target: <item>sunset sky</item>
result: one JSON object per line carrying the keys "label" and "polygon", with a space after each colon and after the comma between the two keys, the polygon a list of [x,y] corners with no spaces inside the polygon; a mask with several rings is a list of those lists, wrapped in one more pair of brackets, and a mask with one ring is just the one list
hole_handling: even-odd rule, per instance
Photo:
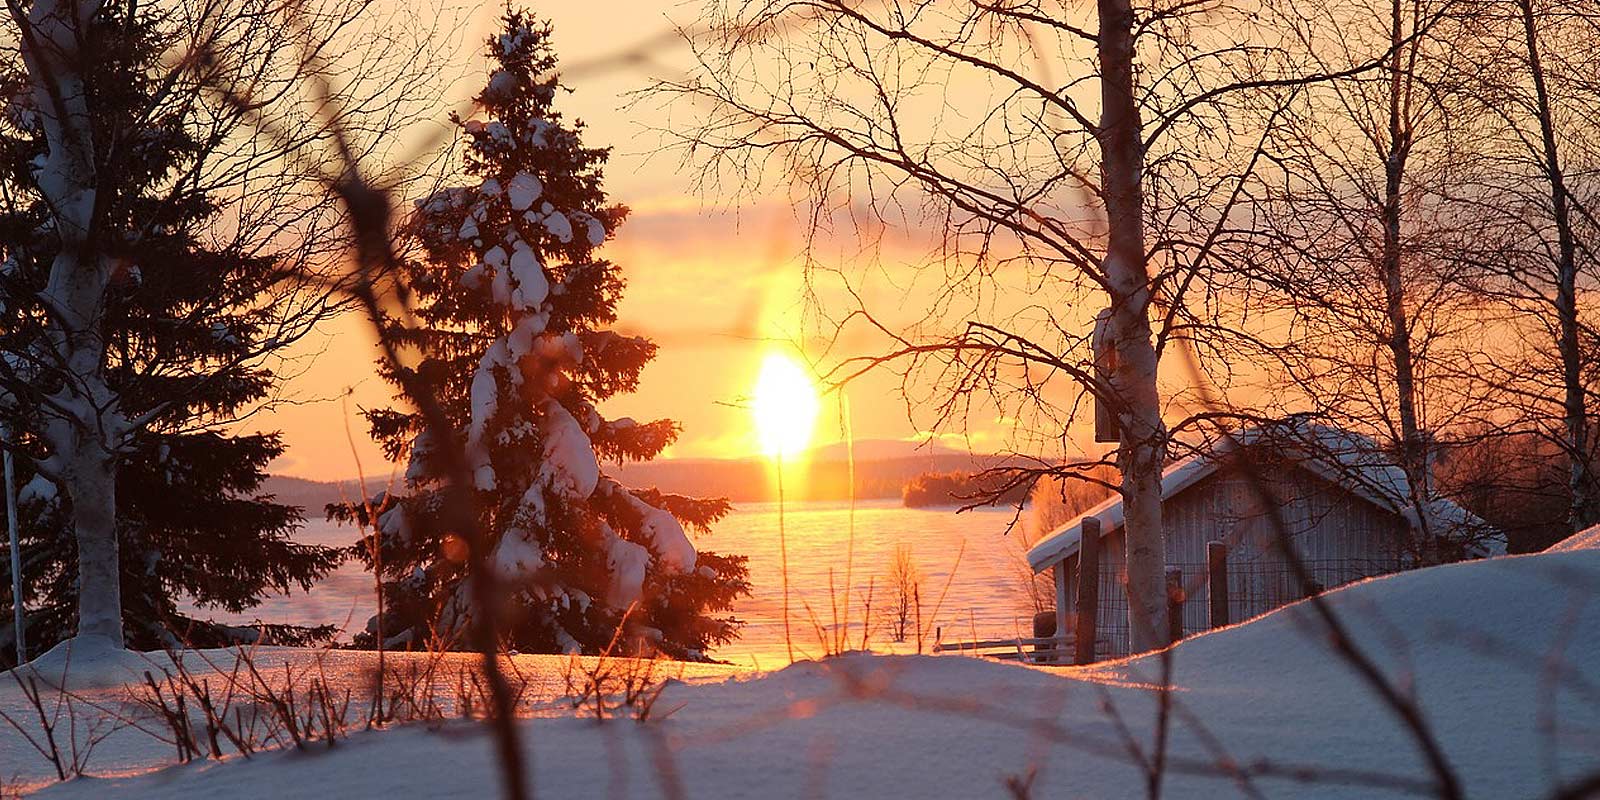
{"label": "sunset sky", "polygon": [[[644,372],[641,392],[609,402],[603,410],[610,416],[669,417],[682,422],[685,432],[668,457],[742,457],[760,454],[761,442],[749,412],[735,408],[753,393],[762,361],[775,350],[799,355],[792,343],[817,329],[801,325],[805,215],[780,191],[757,197],[704,196],[693,189],[694,170],[683,166],[678,151],[659,152],[664,115],[649,103],[626,109],[628,93],[648,85],[651,70],[669,70],[689,58],[685,46],[676,44],[652,50],[654,64],[581,70],[567,81],[575,91],[559,101],[564,113],[587,122],[587,144],[615,147],[606,175],[610,196],[632,208],[632,216],[602,253],[621,265],[629,281],[618,329],[648,335],[660,345],[660,357]],[[290,451],[271,466],[276,473],[315,479],[344,479],[357,474],[357,458],[368,476],[386,477],[390,468],[367,437],[357,409],[386,403],[391,391],[373,374],[372,336],[361,318],[349,316],[327,323],[323,332],[298,346],[284,372],[293,376],[284,391],[289,402],[250,422],[253,427],[282,430]],[[665,34],[672,22],[691,23],[696,6],[649,0],[608,5],[606,14],[594,14],[595,3],[560,0],[536,6],[555,23],[556,45],[566,66],[590,63]],[[928,435],[908,415],[894,375],[865,377],[848,390],[856,439],[910,439]],[[477,11],[461,12],[469,21],[457,36],[456,66],[440,69],[441,81],[457,75],[452,100],[463,100],[481,87],[487,70],[478,50],[497,22],[499,7],[487,4]],[[933,244],[898,231],[876,255],[886,308],[892,306],[905,265],[928,257]],[[998,446],[998,420],[974,417],[968,439],[957,435],[944,444],[983,451]],[[840,438],[837,401],[824,397],[814,437],[820,444]],[[821,242],[821,260],[845,261],[861,246],[849,236]],[[870,342],[844,340],[832,356],[871,348]]]}

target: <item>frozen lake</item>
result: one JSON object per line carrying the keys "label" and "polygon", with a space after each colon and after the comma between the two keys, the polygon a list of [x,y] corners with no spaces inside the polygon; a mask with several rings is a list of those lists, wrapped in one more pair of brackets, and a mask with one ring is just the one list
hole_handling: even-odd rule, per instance
{"label": "frozen lake", "polygon": [[[859,647],[866,594],[871,585],[874,623],[868,645],[879,650],[914,651],[915,643],[891,643],[884,612],[891,603],[890,567],[897,545],[906,544],[919,573],[923,620],[931,642],[935,629],[942,629],[944,640],[1030,635],[1032,606],[1026,594],[1020,532],[1005,533],[1014,511],[1007,509],[954,513],[953,509],[907,509],[894,500],[858,502],[853,515],[847,503],[800,503],[787,506],[783,518],[788,550],[792,639],[796,658],[823,654],[813,621],[830,626],[835,616],[828,591],[831,581],[842,619],[847,574],[851,585],[848,619],[850,647]],[[774,667],[786,662],[778,507],[776,503],[741,504],[708,535],[694,537],[698,549],[749,555],[753,593],[736,604],[735,615],[746,622],[741,639],[713,654],[740,665]],[[340,640],[363,627],[376,608],[371,576],[352,560],[308,592],[270,597],[259,607],[232,619],[308,625],[332,623],[347,631]],[[355,539],[354,529],[312,519],[297,537],[308,543],[349,546]],[[948,594],[938,603],[948,579]]]}

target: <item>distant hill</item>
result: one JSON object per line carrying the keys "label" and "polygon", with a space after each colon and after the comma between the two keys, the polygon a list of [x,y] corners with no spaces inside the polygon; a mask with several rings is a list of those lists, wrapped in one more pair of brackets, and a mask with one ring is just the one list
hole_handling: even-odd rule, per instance
{"label": "distant hill", "polygon": [[[675,459],[605,467],[628,485],[655,487],[667,492],[727,498],[736,502],[759,502],[777,499],[771,464],[767,459]],[[972,472],[1007,463],[1006,457],[971,454],[940,447],[900,441],[870,440],[855,443],[855,497],[863,499],[900,499],[905,485],[921,474],[932,472]],[[794,500],[842,500],[851,497],[847,451],[842,443],[817,449],[808,456],[802,476],[786,481],[786,498]]]}
{"label": "distant hill", "polygon": [[827,445],[811,450],[808,454],[809,459],[819,461],[845,461],[852,449],[858,462],[960,455],[967,456],[966,452],[949,448],[934,442],[922,442],[899,440],[868,439],[855,441],[851,447],[841,442]]}
{"label": "distant hill", "polygon": [[[652,462],[601,465],[604,470],[630,486],[657,488],[665,492],[710,497],[725,497],[736,502],[763,502],[777,499],[769,460],[753,458],[747,459],[665,459]],[[932,444],[892,440],[863,440],[855,443],[855,497],[862,499],[900,499],[907,484],[923,473],[973,472],[1006,463],[1006,457],[971,454]],[[803,475],[786,483],[786,497],[792,501],[849,499],[848,452],[842,443],[817,448],[808,455]],[[356,496],[355,481],[321,482],[283,476],[270,476],[262,490],[277,496],[280,502],[303,507],[309,518],[321,518],[323,506]]]}
{"label": "distant hill", "polygon": [[284,504],[301,507],[308,519],[322,519],[325,505],[351,499],[358,494],[355,481],[335,482],[315,481],[286,476],[271,475],[264,482],[260,492],[274,495],[277,501]]}

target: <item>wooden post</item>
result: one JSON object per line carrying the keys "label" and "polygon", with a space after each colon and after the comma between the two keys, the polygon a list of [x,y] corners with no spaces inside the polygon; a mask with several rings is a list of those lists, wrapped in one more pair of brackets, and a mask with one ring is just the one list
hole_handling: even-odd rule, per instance
{"label": "wooden post", "polygon": [[1211,541],[1207,545],[1209,613],[1209,628],[1214,629],[1230,625],[1229,596],[1227,556],[1227,545],[1220,541]]}
{"label": "wooden post", "polygon": [[1081,665],[1093,663],[1096,659],[1096,649],[1100,554],[1100,521],[1094,517],[1086,517],[1080,525],[1079,564],[1079,573],[1074,640],[1074,663]]}
{"label": "wooden post", "polygon": [[1056,660],[1055,655],[1060,649],[1060,640],[1057,636],[1059,614],[1055,611],[1042,611],[1035,613],[1032,622],[1032,636],[1035,641],[1033,647],[1035,653],[1046,652],[1043,656],[1036,655],[1032,657],[1036,663],[1052,663]]}
{"label": "wooden post", "polygon": [[1169,628],[1169,641],[1175,643],[1183,637],[1183,614],[1185,599],[1185,593],[1183,585],[1182,572],[1181,568],[1169,568],[1166,573],[1167,595],[1167,612]]}
{"label": "wooden post", "polygon": [[1054,629],[1051,635],[1056,639],[1052,647],[1056,651],[1054,662],[1063,664],[1066,660],[1064,652],[1072,610],[1069,590],[1070,578],[1065,558],[1053,566],[1053,577],[1055,606]]}

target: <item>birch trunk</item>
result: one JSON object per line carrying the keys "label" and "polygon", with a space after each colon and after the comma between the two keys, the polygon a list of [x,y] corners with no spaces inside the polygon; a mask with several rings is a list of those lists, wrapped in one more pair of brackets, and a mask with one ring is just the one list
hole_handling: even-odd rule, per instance
{"label": "birch trunk", "polygon": [[22,52],[48,146],[36,177],[60,242],[43,299],[49,310],[48,339],[59,369],[60,387],[51,398],[43,433],[52,454],[42,468],[59,479],[70,499],[79,557],[79,637],[95,636],[120,649],[123,645],[115,508],[115,455],[126,425],[103,375],[105,345],[101,328],[109,271],[105,259],[95,252],[97,177],[94,140],[80,45],[99,4],[93,0],[37,0],[25,10],[11,5],[13,17],[22,29]]}
{"label": "birch trunk", "polygon": [[1576,293],[1576,244],[1571,223],[1569,202],[1539,44],[1535,12],[1531,0],[1519,0],[1527,56],[1534,90],[1542,151],[1539,155],[1550,187],[1552,210],[1558,236],[1558,254],[1555,308],[1558,320],[1558,346],[1564,390],[1563,405],[1564,424],[1569,463],[1569,487],[1572,496],[1568,522],[1574,532],[1597,522],[1588,457],[1587,415],[1585,406]]}
{"label": "birch trunk", "polygon": [[1411,122],[1407,117],[1408,74],[1403,63],[1404,32],[1401,0],[1391,0],[1391,46],[1394,51],[1389,64],[1388,138],[1386,151],[1378,153],[1384,161],[1385,189],[1381,210],[1382,240],[1380,273],[1384,288],[1389,335],[1387,344],[1393,361],[1400,431],[1400,465],[1407,478],[1409,501],[1418,521],[1418,541],[1412,542],[1418,556],[1426,560],[1436,557],[1427,513],[1429,493],[1428,459],[1417,413],[1414,355],[1403,278],[1402,228],[1404,212],[1402,192],[1413,138]]}
{"label": "birch trunk", "polygon": [[1133,75],[1133,12],[1129,0],[1099,0],[1098,58],[1100,63],[1102,115],[1096,136],[1101,153],[1108,236],[1103,268],[1111,300],[1110,330],[1117,360],[1109,382],[1119,406],[1120,444],[1118,454],[1124,515],[1130,644],[1133,653],[1157,649],[1169,643],[1166,607],[1165,554],[1160,485],[1166,441],[1156,381],[1157,361],[1149,317],[1151,294],[1143,227],[1143,133]]}
{"label": "birch trunk", "polygon": [[98,446],[92,439],[73,451],[73,457],[63,473],[63,480],[71,505],[78,556],[78,618],[77,637],[98,637],[114,648],[121,649],[124,645],[115,495],[116,458]]}

